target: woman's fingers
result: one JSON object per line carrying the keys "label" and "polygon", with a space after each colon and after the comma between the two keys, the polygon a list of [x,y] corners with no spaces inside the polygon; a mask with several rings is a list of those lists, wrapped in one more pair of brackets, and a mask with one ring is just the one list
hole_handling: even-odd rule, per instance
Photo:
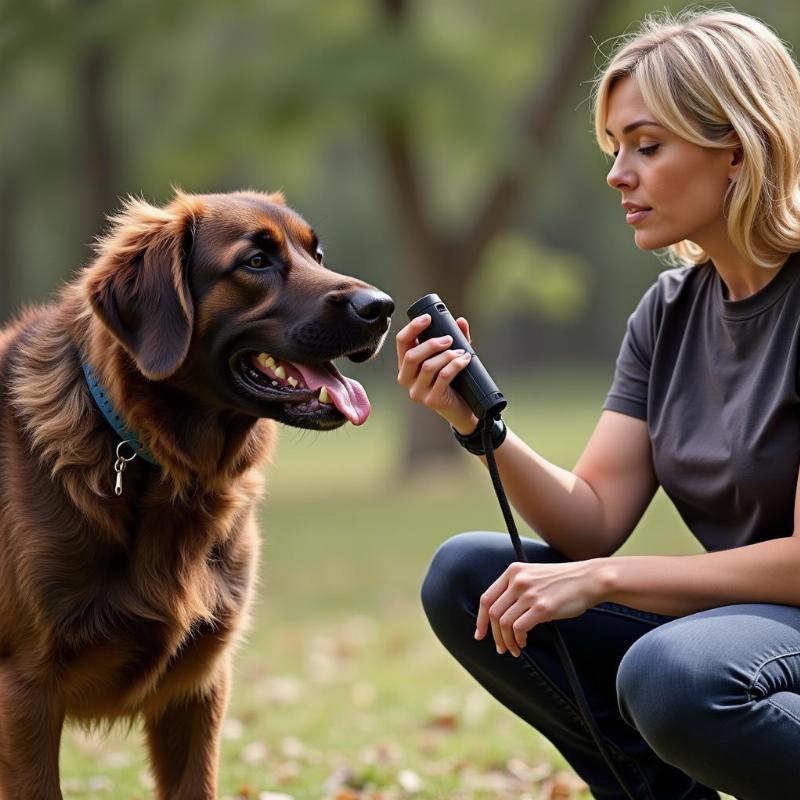
{"label": "woman's fingers", "polygon": [[441,407],[448,404],[448,398],[453,397],[447,393],[451,391],[451,384],[453,380],[469,363],[471,355],[460,350],[455,350],[444,353],[450,362],[437,371],[435,380],[431,386],[426,399],[430,405]]}
{"label": "woman's fingers", "polygon": [[[441,405],[442,395],[442,382],[441,377],[442,373],[449,374],[456,374],[451,367],[453,363],[458,361],[463,351],[446,350],[437,354],[424,359],[412,384],[409,389],[409,395],[411,399],[432,406]],[[449,381],[446,381],[444,387],[446,391]]]}
{"label": "woman's fingers", "polygon": [[[469,363],[471,357],[462,350],[449,350],[453,345],[453,337],[449,335],[436,337],[420,342],[418,337],[430,325],[431,316],[426,314],[414,319],[398,332],[396,339],[398,366],[397,382],[408,389],[409,398],[426,405],[455,426],[470,428],[470,423],[474,416],[469,408],[460,396],[450,385],[453,380]],[[468,336],[468,322],[460,317],[457,323],[464,335]]]}
{"label": "woman's fingers", "polygon": [[506,647],[515,657],[519,656],[527,641],[527,632],[539,621],[537,612],[533,611],[528,602],[517,601],[506,610],[499,621],[499,627]]}
{"label": "woman's fingers", "polygon": [[475,639],[482,639],[490,626],[498,653],[503,654],[507,648],[499,626],[500,618],[516,601],[512,593],[508,591],[509,585],[509,576],[507,569],[481,595],[475,635]]}
{"label": "woman's fingers", "polygon": [[503,643],[503,647],[516,657],[520,654],[520,648],[513,631],[512,625],[515,620],[524,613],[525,609],[523,605],[519,600],[511,603],[501,615],[497,624],[497,629]]}
{"label": "woman's fingers", "polygon": [[503,616],[511,607],[515,605],[515,599],[510,593],[505,592],[500,598],[493,603],[489,610],[489,618],[493,636],[498,654],[503,654],[508,650],[512,649],[513,642],[509,642],[503,633],[501,626],[500,621]]}
{"label": "woman's fingers", "polygon": [[425,314],[413,319],[396,334],[396,344],[398,365],[402,364],[408,350],[418,344],[417,339],[418,335],[430,324],[430,315]]}
{"label": "woman's fingers", "polygon": [[[401,368],[410,351],[415,351],[411,354],[415,357],[420,354],[416,349],[420,344],[417,337],[429,326],[431,318],[427,313],[413,319],[396,334],[396,347],[398,364]],[[470,342],[469,325],[465,318],[459,317],[456,323]],[[437,337],[427,340],[429,342],[444,341],[445,337]]]}
{"label": "woman's fingers", "polygon": [[538,624],[544,621],[541,612],[528,607],[512,624],[515,639],[520,649],[526,647],[528,633]]}
{"label": "woman's fingers", "polygon": [[475,639],[482,639],[490,626],[498,654],[508,651],[518,657],[527,641],[527,633],[537,624],[550,618],[542,599],[534,602],[525,590],[528,583],[528,570],[532,566],[514,562],[504,572],[481,596],[476,624]]}
{"label": "woman's fingers", "polygon": [[398,382],[402,385],[408,387],[416,380],[425,361],[449,348],[452,343],[452,339],[449,335],[430,339],[406,349],[403,357],[399,364]]}
{"label": "woman's fingers", "polygon": [[490,626],[489,610],[492,605],[503,593],[507,587],[508,583],[505,571],[501,576],[486,589],[480,597],[478,613],[476,623],[475,638],[479,640],[485,636]]}

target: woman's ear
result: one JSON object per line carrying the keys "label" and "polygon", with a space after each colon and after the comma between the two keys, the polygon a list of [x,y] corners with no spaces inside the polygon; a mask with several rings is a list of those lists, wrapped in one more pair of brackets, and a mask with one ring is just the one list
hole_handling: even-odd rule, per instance
{"label": "woman's ear", "polygon": [[733,149],[730,164],[731,171],[729,173],[729,177],[728,181],[729,183],[737,177],[743,165],[743,149],[740,145]]}
{"label": "woman's ear", "polygon": [[97,316],[129,353],[144,376],[151,380],[162,380],[174,374],[183,362],[189,349],[194,323],[194,309],[188,283],[187,266],[199,207],[197,198],[179,193],[167,207],[160,208],[130,197],[119,215],[113,217],[111,231],[99,241],[97,259],[89,268],[88,299]]}

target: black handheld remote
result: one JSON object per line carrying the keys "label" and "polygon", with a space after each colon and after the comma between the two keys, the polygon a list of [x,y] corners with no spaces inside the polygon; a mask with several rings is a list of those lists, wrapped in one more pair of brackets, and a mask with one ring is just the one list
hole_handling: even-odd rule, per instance
{"label": "black handheld remote", "polygon": [[433,293],[424,296],[411,305],[407,312],[410,320],[427,313],[431,316],[431,324],[418,335],[419,342],[449,334],[453,339],[452,349],[463,349],[472,355],[469,365],[457,375],[451,385],[461,395],[478,418],[482,420],[488,417],[496,418],[506,406],[507,401],[481,362],[444,303],[437,294]]}

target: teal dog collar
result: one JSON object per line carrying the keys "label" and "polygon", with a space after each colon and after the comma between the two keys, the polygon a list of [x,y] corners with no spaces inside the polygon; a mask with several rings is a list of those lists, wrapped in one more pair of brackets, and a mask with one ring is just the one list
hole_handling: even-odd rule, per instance
{"label": "teal dog collar", "polygon": [[[131,429],[127,427],[122,417],[116,410],[99,380],[87,362],[83,359],[82,368],[93,399],[107,421],[120,437],[131,449],[135,455],[154,465],[159,465],[152,454],[140,441],[138,437]],[[119,445],[117,451],[118,458],[122,458],[119,454]],[[121,475],[121,470],[117,470],[118,475]]]}

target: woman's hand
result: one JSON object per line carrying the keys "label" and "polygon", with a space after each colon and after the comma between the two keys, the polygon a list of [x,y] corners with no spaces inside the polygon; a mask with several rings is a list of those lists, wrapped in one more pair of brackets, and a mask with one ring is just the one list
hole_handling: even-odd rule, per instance
{"label": "woman's hand", "polygon": [[[396,340],[399,372],[397,379],[399,384],[407,388],[410,399],[430,408],[446,420],[461,433],[466,435],[475,430],[479,421],[462,398],[450,385],[452,381],[469,363],[470,355],[461,350],[449,350],[453,337],[447,336],[435,338],[419,343],[417,337],[431,323],[430,315],[426,314],[414,319],[397,333]],[[455,321],[470,342],[469,327],[465,318],[461,317]]]}
{"label": "woman's hand", "polygon": [[477,640],[483,639],[490,627],[499,653],[511,652],[516,658],[527,642],[527,634],[535,625],[552,620],[575,617],[602,601],[605,583],[603,567],[604,559],[551,564],[513,562],[504,572],[481,596],[475,634]]}

